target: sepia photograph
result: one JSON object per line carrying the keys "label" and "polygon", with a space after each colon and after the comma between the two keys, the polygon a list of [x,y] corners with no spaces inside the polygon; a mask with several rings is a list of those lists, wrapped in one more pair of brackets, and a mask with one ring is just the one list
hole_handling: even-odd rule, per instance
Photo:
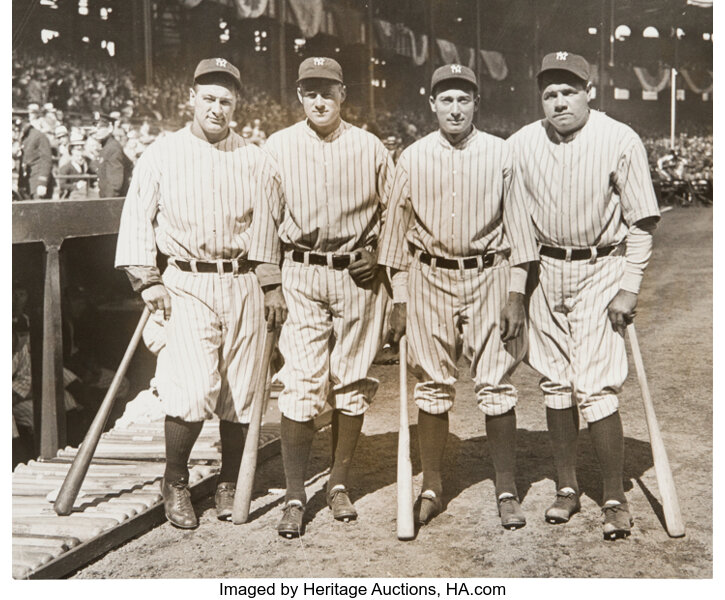
{"label": "sepia photograph", "polygon": [[12,110],[11,245],[12,376],[11,577],[14,593],[40,593],[20,580],[117,580],[185,580],[171,589],[182,597],[215,596],[277,597],[498,596],[548,595],[556,590],[600,596],[599,580],[638,580],[635,593],[646,593],[643,581],[713,582],[713,189],[713,0],[13,0],[3,10],[11,42]]}

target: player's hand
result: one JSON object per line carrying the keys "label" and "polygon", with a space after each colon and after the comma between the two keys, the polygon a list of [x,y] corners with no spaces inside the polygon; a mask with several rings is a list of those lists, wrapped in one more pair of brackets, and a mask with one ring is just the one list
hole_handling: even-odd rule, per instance
{"label": "player's hand", "polygon": [[37,197],[42,198],[46,195],[47,191],[47,187],[44,185],[38,185],[36,189],[36,195]]}
{"label": "player's hand", "polygon": [[525,325],[525,318],[524,295],[516,292],[510,292],[506,303],[502,311],[500,321],[500,332],[502,341],[507,342],[517,338],[523,332]]}
{"label": "player's hand", "polygon": [[358,285],[368,284],[374,280],[377,273],[377,264],[376,257],[367,250],[363,249],[358,251],[360,254],[360,258],[349,265],[348,270],[354,281]]}
{"label": "player's hand", "polygon": [[626,328],[634,319],[636,312],[636,307],[638,298],[637,294],[624,290],[619,290],[608,306],[608,316],[614,330],[624,336]]}
{"label": "player's hand", "polygon": [[141,292],[141,296],[144,302],[152,314],[158,310],[162,311],[165,320],[169,319],[171,312],[171,299],[165,287],[162,283],[158,283],[147,288]]}
{"label": "player's hand", "polygon": [[407,303],[394,303],[392,311],[389,318],[389,331],[387,339],[391,344],[397,345],[402,336],[405,335],[406,330],[407,312]]}
{"label": "player's hand", "polygon": [[277,286],[265,292],[264,297],[264,312],[268,330],[271,331],[278,328],[281,328],[288,315],[288,311],[284,297],[282,293],[281,286]]}

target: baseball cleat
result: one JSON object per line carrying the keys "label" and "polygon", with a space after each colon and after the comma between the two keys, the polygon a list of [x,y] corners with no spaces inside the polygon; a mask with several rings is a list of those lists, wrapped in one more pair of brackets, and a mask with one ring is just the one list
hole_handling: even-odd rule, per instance
{"label": "baseball cleat", "polygon": [[280,536],[291,539],[302,535],[303,525],[304,506],[300,500],[290,500],[284,505],[283,514],[277,526],[277,530]]}
{"label": "baseball cleat", "polygon": [[581,506],[579,496],[575,491],[570,488],[566,488],[557,491],[555,501],[545,512],[545,521],[551,524],[560,524],[568,522],[573,515],[581,510]]}
{"label": "baseball cleat", "polygon": [[334,518],[339,521],[348,522],[357,519],[357,512],[350,499],[347,491],[344,485],[335,485],[327,495],[327,503],[331,510]]}
{"label": "baseball cleat", "polygon": [[426,490],[421,493],[416,503],[417,515],[416,521],[420,525],[425,525],[442,511],[442,502],[433,490]]}
{"label": "baseball cleat", "polygon": [[603,532],[603,536],[605,540],[610,541],[627,538],[631,533],[631,528],[633,524],[633,520],[629,512],[628,502],[626,503],[606,504],[602,507],[602,511],[604,519]]}
{"label": "baseball cleat", "polygon": [[162,493],[164,505],[165,515],[169,522],[176,527],[184,529],[192,529],[198,527],[198,521],[190,497],[190,491],[187,482],[183,480],[176,482],[168,482],[164,479],[162,482]]}
{"label": "baseball cleat", "polygon": [[236,485],[234,482],[222,482],[217,485],[215,496],[214,498],[217,518],[220,520],[229,520],[232,515]]}
{"label": "baseball cleat", "polygon": [[526,519],[521,508],[519,500],[516,496],[510,495],[503,495],[497,499],[498,510],[502,525],[505,529],[514,530],[526,526]]}

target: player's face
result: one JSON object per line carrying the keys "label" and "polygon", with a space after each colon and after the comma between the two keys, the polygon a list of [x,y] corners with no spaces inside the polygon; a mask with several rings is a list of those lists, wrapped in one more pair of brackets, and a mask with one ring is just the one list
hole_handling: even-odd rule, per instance
{"label": "player's face", "polygon": [[194,116],[191,130],[197,135],[202,133],[206,139],[213,142],[224,138],[227,134],[236,105],[236,96],[233,86],[220,83],[198,84],[190,91],[190,102],[194,109]]}
{"label": "player's face", "polygon": [[586,83],[573,76],[569,77],[548,77],[545,72],[542,83],[541,96],[544,113],[546,118],[560,135],[568,135],[580,129],[587,121],[589,112],[588,101],[588,92]]}
{"label": "player's face", "polygon": [[449,89],[438,90],[435,97],[430,98],[431,109],[436,115],[440,130],[454,143],[467,135],[471,129],[475,113],[478,107],[479,97],[471,88],[453,87]]}
{"label": "player's face", "polygon": [[322,79],[310,79],[302,82],[298,91],[298,97],[303,106],[306,115],[312,127],[320,134],[327,135],[336,129],[339,124],[341,106],[346,96],[346,88],[341,84],[334,81]]}

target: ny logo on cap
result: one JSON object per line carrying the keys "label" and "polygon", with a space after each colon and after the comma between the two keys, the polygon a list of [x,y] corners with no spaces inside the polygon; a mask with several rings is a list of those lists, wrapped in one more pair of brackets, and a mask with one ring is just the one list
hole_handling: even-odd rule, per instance
{"label": "ny logo on cap", "polygon": [[568,52],[561,52],[561,51],[556,53],[556,60],[563,61],[567,60],[568,54]]}
{"label": "ny logo on cap", "polygon": [[323,58],[314,58],[314,65],[319,66],[323,66],[325,61],[325,59]]}
{"label": "ny logo on cap", "polygon": [[459,65],[454,65],[451,65],[451,72],[454,73],[459,73],[459,75],[462,71],[462,67]]}
{"label": "ny logo on cap", "polygon": [[227,66],[227,60],[221,58],[217,58],[216,61],[216,65],[223,68]]}

